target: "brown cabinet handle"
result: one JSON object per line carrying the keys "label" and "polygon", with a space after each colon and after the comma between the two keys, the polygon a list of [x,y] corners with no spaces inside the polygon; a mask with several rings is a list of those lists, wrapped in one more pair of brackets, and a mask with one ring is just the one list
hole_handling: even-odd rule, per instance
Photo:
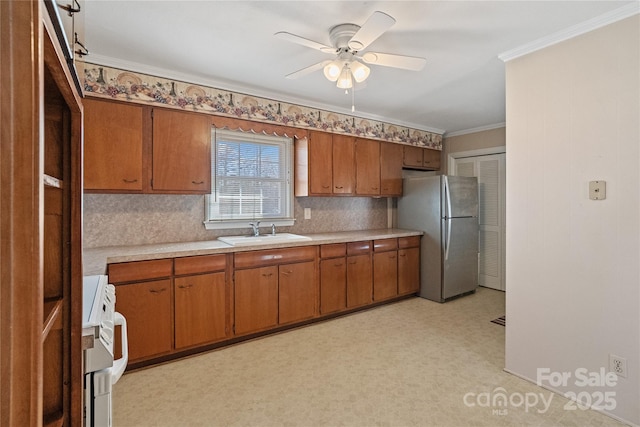
{"label": "brown cabinet handle", "polygon": [[345,187],[341,186],[335,186],[336,189],[342,189]]}
{"label": "brown cabinet handle", "polygon": [[283,271],[282,274],[287,275],[291,274],[293,271],[291,270],[287,271]]}
{"label": "brown cabinet handle", "polygon": [[179,285],[178,287],[181,289],[187,289],[192,287],[193,285],[191,284],[187,284],[189,285]]}
{"label": "brown cabinet handle", "polygon": [[263,273],[262,276],[265,277],[270,277],[274,274],[272,273]]}
{"label": "brown cabinet handle", "polygon": [[204,181],[192,181],[192,184],[199,185],[205,184],[204,183]]}
{"label": "brown cabinet handle", "polygon": [[334,264],[334,267],[339,267],[343,266],[343,263],[337,263],[339,264]]}
{"label": "brown cabinet handle", "polygon": [[327,189],[331,187],[328,185],[322,185],[322,189],[323,188]]}
{"label": "brown cabinet handle", "polygon": [[159,294],[167,290],[165,289],[167,288],[162,288],[160,289],[150,289],[150,291],[148,292],[155,294]]}
{"label": "brown cabinet handle", "polygon": [[350,261],[349,264],[352,265],[356,264],[358,262],[356,261]]}
{"label": "brown cabinet handle", "polygon": [[403,254],[399,254],[399,256],[404,257],[406,257],[406,254],[402,253]]}
{"label": "brown cabinet handle", "polygon": [[391,255],[390,257],[389,255],[389,259],[394,259],[397,257],[395,255]]}
{"label": "brown cabinet handle", "polygon": [[124,178],[123,177],[123,182],[126,183],[135,183],[139,180],[135,179],[132,179],[132,180]]}

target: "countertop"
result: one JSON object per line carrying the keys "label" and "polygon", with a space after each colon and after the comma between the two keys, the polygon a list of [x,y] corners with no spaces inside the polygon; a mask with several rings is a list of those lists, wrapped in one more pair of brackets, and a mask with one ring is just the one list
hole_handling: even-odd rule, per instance
{"label": "countertop", "polygon": [[404,237],[422,235],[421,231],[398,229],[377,229],[375,230],[364,230],[326,233],[304,234],[312,240],[271,244],[260,244],[248,246],[233,246],[217,240],[155,244],[147,245],[101,247],[83,250],[83,261],[84,275],[106,274],[106,264],[113,263],[148,260],[234,252],[240,252],[266,249],[340,243],[369,240]]}

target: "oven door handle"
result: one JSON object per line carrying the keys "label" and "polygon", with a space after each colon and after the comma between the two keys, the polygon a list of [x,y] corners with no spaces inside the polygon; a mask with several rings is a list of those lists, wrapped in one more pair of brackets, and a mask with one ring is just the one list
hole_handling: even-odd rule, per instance
{"label": "oven door handle", "polygon": [[124,372],[126,368],[128,361],[128,350],[127,327],[126,320],[124,316],[118,312],[114,312],[114,324],[122,326],[121,327],[122,357],[114,361],[112,369],[112,384],[115,384],[120,378]]}

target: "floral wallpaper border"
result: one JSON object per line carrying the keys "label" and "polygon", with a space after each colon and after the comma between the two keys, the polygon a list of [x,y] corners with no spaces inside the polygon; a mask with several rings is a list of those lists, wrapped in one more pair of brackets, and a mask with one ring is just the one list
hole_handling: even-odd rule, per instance
{"label": "floral wallpaper border", "polygon": [[152,105],[157,104],[178,109],[206,112],[211,114],[284,125],[298,128],[317,129],[334,133],[347,134],[381,140],[442,150],[442,135],[434,133],[387,123],[278,101],[154,76],[84,62],[78,62],[84,93],[102,97]]}

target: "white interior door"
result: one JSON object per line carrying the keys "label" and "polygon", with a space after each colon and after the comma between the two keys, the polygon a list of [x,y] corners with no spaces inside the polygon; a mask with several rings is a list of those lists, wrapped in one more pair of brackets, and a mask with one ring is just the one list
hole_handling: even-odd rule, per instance
{"label": "white interior door", "polygon": [[459,158],[455,158],[452,175],[471,176],[478,176],[479,188],[479,223],[480,227],[479,244],[479,285],[505,291],[505,173],[505,153]]}

